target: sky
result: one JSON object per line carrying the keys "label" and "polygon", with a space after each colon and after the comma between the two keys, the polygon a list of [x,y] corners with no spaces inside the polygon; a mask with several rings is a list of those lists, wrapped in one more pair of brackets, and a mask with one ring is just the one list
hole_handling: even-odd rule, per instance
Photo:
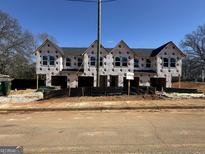
{"label": "sky", "polygon": [[[106,47],[114,47],[120,40],[124,40],[130,47],[141,48],[155,48],[169,41],[172,41],[178,45],[185,35],[195,30],[200,25],[205,24],[205,0],[117,0],[114,2],[102,4],[102,44]],[[57,40],[59,47],[88,47],[93,41],[97,39],[97,3],[90,3],[70,2],[66,0],[0,0],[0,10],[9,14],[18,20],[21,26],[26,30],[28,30],[35,35],[46,32]]]}

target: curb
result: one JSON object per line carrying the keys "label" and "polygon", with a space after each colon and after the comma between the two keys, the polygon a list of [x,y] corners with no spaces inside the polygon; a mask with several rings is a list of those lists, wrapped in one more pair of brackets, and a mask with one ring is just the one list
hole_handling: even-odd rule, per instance
{"label": "curb", "polygon": [[0,109],[0,113],[13,112],[39,112],[46,111],[44,112],[53,111],[90,111],[97,110],[95,111],[106,110],[154,110],[171,109],[205,109],[205,106],[160,106],[152,107],[154,106],[140,107],[136,107],[130,106],[132,107],[90,107],[72,108],[10,108]]}

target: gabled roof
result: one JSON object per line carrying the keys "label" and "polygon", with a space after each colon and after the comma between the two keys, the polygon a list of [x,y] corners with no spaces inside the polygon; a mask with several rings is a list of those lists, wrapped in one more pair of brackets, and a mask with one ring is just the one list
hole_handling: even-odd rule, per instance
{"label": "gabled roof", "polygon": [[[171,44],[175,46],[177,50],[183,54],[183,56],[186,56],[174,43],[170,41],[171,42],[166,43],[159,47],[155,49],[147,48],[131,48],[122,40],[113,48],[105,48],[101,45],[102,46],[101,48],[105,49],[108,53],[112,51],[113,50],[118,47],[118,45],[122,43],[132,51],[136,56],[143,57],[154,57],[160,53],[167,45]],[[82,55],[87,52],[88,49],[93,45],[97,43],[97,40],[94,41],[88,48],[84,47],[59,47],[51,41],[47,39],[41,46],[37,48],[35,52],[39,50],[48,42],[53,45],[56,49],[60,51],[62,55],[66,56],[64,57],[73,56],[78,56]]]}
{"label": "gabled roof", "polygon": [[185,57],[186,56],[175,44],[171,41],[167,43],[166,43],[158,48],[154,49],[152,52],[151,57],[153,57],[159,54],[166,46],[170,44],[174,45],[177,50]]}
{"label": "gabled roof", "polygon": [[122,40],[118,43],[117,44],[114,48],[110,49],[110,52],[115,49],[121,44],[123,44],[128,48],[134,53],[134,51]]}
{"label": "gabled roof", "polygon": [[[89,48],[93,46],[92,45],[96,44],[97,42],[97,40],[96,40],[85,50],[82,54],[82,55],[86,53]],[[100,43],[101,47],[101,48],[105,49],[106,52],[107,50],[108,54],[110,52],[106,49],[110,49],[108,48],[103,48],[105,47],[101,44]]]}
{"label": "gabled roof", "polygon": [[42,43],[43,44],[39,46],[34,52],[35,53],[39,50],[47,43],[51,44],[59,51],[61,51],[59,52],[63,55],[64,54],[61,48],[60,48],[54,43],[48,39],[47,39]]}
{"label": "gabled roof", "polygon": [[161,46],[153,50],[151,56],[153,57],[159,54],[167,45],[171,43],[172,42],[167,42],[169,43],[164,44]]}

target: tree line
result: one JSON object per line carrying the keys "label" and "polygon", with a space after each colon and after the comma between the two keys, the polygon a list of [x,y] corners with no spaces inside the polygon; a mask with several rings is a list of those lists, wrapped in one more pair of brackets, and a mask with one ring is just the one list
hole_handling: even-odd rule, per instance
{"label": "tree line", "polygon": [[191,80],[200,81],[204,82],[205,74],[205,25],[201,25],[194,31],[190,33],[185,36],[184,40],[181,41],[181,47],[183,50],[187,55],[185,59],[183,61],[183,72],[182,76],[184,80]]}
{"label": "tree line", "polygon": [[24,30],[20,25],[16,19],[12,17],[8,14],[4,12],[0,11],[0,74],[4,74],[9,75],[14,78],[21,79],[31,79],[35,78],[35,62],[33,53],[39,44],[41,44],[44,40],[48,38],[56,42],[55,39],[46,33],[41,33],[36,36],[35,36],[30,32],[28,30]]}
{"label": "tree line", "polygon": [[[33,53],[39,44],[41,44],[44,40],[48,38],[56,43],[56,39],[46,33],[41,33],[35,36],[30,32],[22,28],[16,19],[12,17],[8,14],[4,12],[0,11],[0,74],[5,74],[9,75],[14,78],[21,79],[30,79],[35,78],[35,62]],[[183,62],[183,66],[182,78],[185,80],[195,80],[199,79],[204,82],[205,74],[205,25],[200,26],[194,31],[186,35],[184,39],[180,43],[182,49],[187,55]]]}

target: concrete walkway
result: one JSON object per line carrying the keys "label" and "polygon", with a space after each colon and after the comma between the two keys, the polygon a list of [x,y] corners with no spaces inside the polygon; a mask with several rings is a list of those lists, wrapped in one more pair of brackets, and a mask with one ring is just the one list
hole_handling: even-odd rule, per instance
{"label": "concrete walkway", "polygon": [[34,102],[30,103],[8,103],[0,104],[0,111],[62,111],[83,110],[122,110],[131,109],[135,110],[140,109],[205,109],[205,99],[183,99],[179,100],[169,99],[168,100],[164,99],[153,100],[145,99],[126,101],[95,101],[86,101],[86,97],[84,101],[68,101],[68,99],[60,98],[59,99],[55,99],[43,101]]}

